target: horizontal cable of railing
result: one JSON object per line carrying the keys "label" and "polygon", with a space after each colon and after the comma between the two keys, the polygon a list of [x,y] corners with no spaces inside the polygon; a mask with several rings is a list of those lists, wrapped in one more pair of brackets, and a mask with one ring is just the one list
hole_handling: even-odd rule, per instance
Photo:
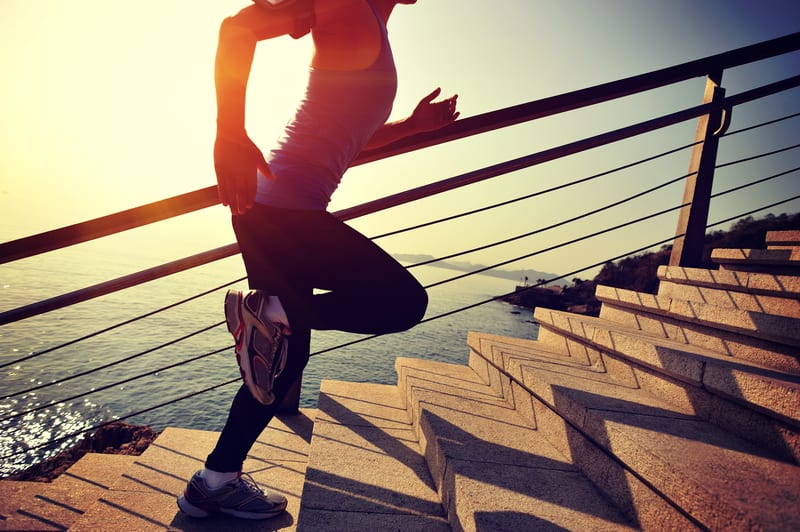
{"label": "horizontal cable of railing", "polygon": [[0,363],[0,369],[26,361],[40,356],[75,344],[134,323],[141,320],[190,302],[237,283],[246,280],[246,277],[242,277],[207,290],[164,306],[93,332],[32,353],[16,360]]}
{"label": "horizontal cable of railing", "polygon": [[[93,386],[90,390],[78,393],[59,400],[49,402],[18,412],[13,412],[8,416],[0,418],[0,422],[6,421],[20,417],[62,404],[69,403],[78,399],[125,384],[135,381],[148,376],[156,375],[165,371],[216,355],[225,352],[229,352],[232,346],[227,346],[164,366],[130,377],[102,386]],[[7,396],[8,397],[29,393],[29,391],[20,392]],[[47,385],[57,385],[64,381],[60,381],[57,383],[50,383]]]}
{"label": "horizontal cable of railing", "polygon": [[[414,136],[377,150],[363,152],[353,164],[357,165],[506,127],[623,97],[705,75],[718,75],[723,70],[795,51],[800,50],[800,31],[783,37],[643,74],[463,119],[439,131]],[[75,244],[208,207],[218,203],[215,185],[203,189],[100,218],[0,244],[0,264]]]}
{"label": "horizontal cable of railing", "polygon": [[[541,285],[570,277],[614,261],[669,243],[681,235],[674,235],[667,238],[592,264],[523,289],[532,289]],[[126,420],[203,394],[240,381],[240,378],[234,378],[140,410],[114,418],[118,420]],[[91,432],[112,423],[108,421],[66,434],[49,441],[1,456],[0,459],[6,459],[58,444]],[[716,226],[784,204],[800,199],[800,194],[792,197],[739,214],[707,225],[707,228]],[[479,307],[497,300],[501,295],[464,306],[423,320],[422,324],[447,317]],[[322,354],[373,339],[380,335],[372,335],[312,353],[312,356]],[[682,208],[683,204],[678,206],[668,209],[598,232],[603,233],[647,219]],[[427,286],[429,287],[462,278],[468,275],[474,275],[478,271],[460,275],[448,280]],[[517,258],[487,267],[494,268],[529,257],[529,255]],[[586,238],[582,237],[573,241],[559,244],[558,248]],[[193,360],[209,356],[219,351],[214,351],[197,357]],[[131,381],[149,374],[136,376],[126,380],[125,382]],[[720,196],[731,191],[724,191],[713,196]],[[516,294],[516,290],[504,295]],[[19,417],[18,413],[10,417]],[[111,384],[105,388],[115,386]],[[89,394],[83,393],[81,397]],[[737,186],[734,190],[741,188]],[[541,250],[536,253],[545,252]]]}
{"label": "horizontal cable of railing", "polygon": [[[693,147],[703,142],[696,141],[691,143],[675,148],[632,162],[588,176],[580,178],[564,184],[537,191],[533,193],[513,198],[509,200],[443,217],[373,236],[371,238],[375,240],[397,235],[443,223],[506,206],[552,192],[591,181],[597,178],[634,167]],[[771,125],[788,120],[800,117],[800,112],[798,112],[731,131],[726,132],[723,136],[728,137]],[[715,168],[721,168],[737,162],[718,164]],[[767,154],[761,154],[754,157],[762,157]],[[794,148],[793,146],[778,151]],[[446,258],[438,258],[437,260],[446,260]],[[685,178],[694,174],[686,174]]]}
{"label": "horizontal cable of railing", "polygon": [[[615,142],[633,135],[650,131],[703,115],[708,111],[710,104],[706,104],[579,141],[473,171],[336,212],[337,217],[346,221],[459,188],[508,173]],[[233,243],[115,279],[0,313],[0,326],[115,292],[127,288],[235,255],[239,252],[238,244]]]}
{"label": "horizontal cable of railing", "polygon": [[[464,250],[445,256],[435,258],[407,266],[409,269],[471,254],[480,251],[515,241],[556,228],[604,211],[634,200],[684,179],[692,174],[686,174],[649,188],[636,194],[557,223],[541,228],[475,248]],[[201,293],[178,302],[147,313],[143,315],[64,343],[23,357],[0,364],[0,368],[20,363],[107,332],[134,321],[177,306],[186,302],[191,301],[225,287],[244,280],[243,277]],[[59,384],[64,381],[57,381],[39,387],[5,396],[0,396],[0,400],[32,391],[54,384]],[[596,174],[591,178],[596,178],[607,175],[612,172],[631,167],[633,165],[625,165],[615,169]],[[571,186],[576,182],[572,182],[550,190],[550,191]],[[109,367],[105,366],[88,372],[88,373]],[[644,160],[653,160],[652,156]],[[674,150],[670,150],[663,153],[669,153]],[[585,182],[585,178],[578,181]]]}
{"label": "horizontal cable of railing", "polygon": [[[685,204],[666,209],[608,228],[567,241],[515,258],[468,272],[425,286],[428,289],[448,283],[492,269],[551,251],[621,229],[662,215],[683,208]],[[627,198],[535,231],[502,241],[439,258],[410,265],[407,269],[465,255],[565,225],[572,222],[645,195],[686,177],[682,176],[644,191],[631,198]],[[220,322],[180,338],[99,367],[66,377],[60,380],[35,386],[32,388],[8,394],[0,398],[2,400],[36,391],[103,370],[151,353],[222,325]],[[795,172],[800,171],[800,167],[785,171],[711,195],[713,197],[719,197]],[[97,389],[97,391],[137,379],[152,373],[151,371],[141,375]],[[0,420],[12,419],[45,407],[39,407],[29,411],[15,414]],[[359,342],[379,336],[378,334],[358,340]],[[783,203],[800,198],[796,196],[782,201]],[[90,393],[86,392],[76,397],[82,397]],[[62,403],[75,397],[57,402]],[[329,352],[332,348],[323,352]]]}
{"label": "horizontal cable of railing", "polygon": [[4,400],[13,397],[36,391],[52,386],[62,384],[69,381],[95,373],[100,372],[123,363],[128,362],[154,352],[199,335],[212,329],[219,327],[226,322],[222,321],[191,332],[179,338],[168,341],[135,354],[86,370],[66,376],[57,381],[39,384],[25,390],[10,393],[0,396],[0,400]]}
{"label": "horizontal cable of railing", "polygon": [[432,220],[414,225],[401,228],[370,237],[374,240],[380,239],[405,233],[443,223],[506,206],[582,184],[614,173],[633,168],[639,165],[654,161],[660,158],[668,156],[693,147],[703,141],[699,141],[675,148],[632,162],[588,176],[582,177],[568,182],[504,201]]}
{"label": "horizontal cable of railing", "polygon": [[[631,200],[645,195],[684,178],[687,176],[681,176],[678,178],[672,179],[666,182],[646,190],[630,198],[624,199],[577,216],[535,231],[522,234],[502,241],[496,242],[483,246],[459,252],[454,254],[425,261],[407,266],[408,269],[453,258],[458,257],[499,245],[565,225],[574,221],[614,207]],[[36,386],[32,388],[16,392],[0,397],[0,400],[37,391],[43,388],[55,385],[59,385],[66,381],[98,371],[103,370],[115,365],[143,356],[167,346],[171,346],[198,333],[193,333],[134,355],[125,358],[106,365],[99,368],[95,368],[76,375],[69,376],[60,380],[49,383]],[[784,176],[795,172],[800,171],[800,166],[792,169],[769,176],[714,194],[713,197],[717,197],[760,184],[764,182]],[[430,288],[457,280],[466,276],[478,274],[488,269],[494,268],[500,265],[494,265],[470,272],[425,287]],[[124,380],[95,390],[98,391],[134,380],[153,373],[153,370],[148,373]],[[46,405],[37,408],[3,418],[0,421],[17,417],[46,407]],[[640,219],[624,224],[625,226],[666,213],[662,211],[643,219]],[[58,404],[87,395],[91,392],[87,392],[82,394],[59,401]],[[585,235],[577,240],[580,241],[599,235],[596,233],[589,235]],[[218,323],[197,332],[204,332],[222,324]],[[565,246],[576,242],[575,240],[559,244],[556,248]],[[553,248],[548,248],[535,252],[536,255],[555,249]],[[621,226],[618,226],[602,231],[604,233],[621,228]],[[199,295],[207,294],[222,287],[217,287],[214,289],[206,291]],[[35,354],[35,356],[54,350],[53,348],[40,353]],[[10,363],[4,365],[19,363],[23,360],[8,362]],[[78,342],[76,340],[62,345],[68,345]],[[177,304],[163,308],[166,309],[171,308],[177,305]],[[91,336],[99,334],[105,331],[99,331]],[[529,258],[533,255],[527,255],[522,258]],[[29,356],[24,358],[25,361],[33,356]],[[683,207],[680,206],[669,210],[673,210]],[[521,260],[521,258],[516,258],[511,261]],[[186,362],[188,362],[195,359],[191,359]]]}
{"label": "horizontal cable of railing", "polygon": [[[63,348],[117,329],[123,326],[173,308],[245,280],[247,278],[239,278],[192,296],[116,324],[45,349],[32,353],[20,358],[0,363],[0,368],[12,366]],[[462,251],[449,255],[410,265],[408,269],[462,256],[531,236],[612,208],[660,189],[685,178],[692,174],[687,174],[650,188],[635,195],[555,224],[537,230],[479,247]],[[602,177],[645,163],[690,147],[695,143],[673,149],[626,164],[567,183],[497,204],[464,213],[447,218],[451,219],[510,204],[525,199],[559,190]],[[396,233],[418,228],[416,225],[410,228],[394,232]],[[20,395],[34,390],[27,390],[23,392],[18,392],[12,395]],[[375,239],[380,238],[385,235],[379,235],[370,238]]]}
{"label": "horizontal cable of railing", "polygon": [[[728,107],[741,104],[795,87],[800,86],[800,76],[796,76],[725,98],[721,104],[703,104],[594,136],[439,181],[338,211],[333,214],[345,221],[459,188],[508,173],[561,158],[676,124],[708,113],[719,106]],[[234,243],[89,287],[0,313],[0,326],[84,301],[218,260],[232,256],[239,252],[238,244]]]}
{"label": "horizontal cable of railing", "polygon": [[[176,215],[191,212],[195,210],[216,204],[217,202],[215,187],[210,187],[194,193],[185,194],[165,201],[175,200],[177,202],[173,206],[178,206],[180,212],[175,211],[172,214],[164,215],[164,202],[158,202],[119,213],[97,220],[107,222],[111,219],[117,228],[104,234],[111,234],[120,230],[133,228]],[[420,138],[413,139],[404,147],[402,146],[390,147],[385,151],[379,154],[372,159],[369,158],[375,154],[364,153],[359,160],[359,164],[398,153],[432,145],[462,137],[469,136],[468,134],[460,134],[468,131],[472,131],[472,134],[483,132],[478,130],[479,124],[493,113],[489,113],[486,115],[482,115],[478,117],[473,117],[473,119],[466,119],[456,124],[452,127],[445,131],[443,136],[427,140]],[[731,108],[742,103],[771,94],[792,88],[800,85],[800,76],[796,76],[793,78],[788,78],[782,81],[754,89],[738,95],[726,98],[721,104],[715,104],[712,108],[711,104],[700,106],[685,110],[684,112],[696,112],[698,113],[692,116],[687,116],[684,120],[705,114],[721,106],[729,112]],[[146,271],[156,270],[165,266],[168,268],[158,271],[164,275],[158,275],[160,277],[181,271],[232,255],[237,253],[238,249],[235,244],[216,249],[215,250],[183,259]],[[561,243],[557,246],[541,250],[507,261],[487,267],[486,268],[467,273],[445,280],[433,284],[426,287],[426,288],[430,288],[449,282],[482,272],[488,269],[506,265],[516,261],[549,251],[555,248],[573,244],[584,239],[594,237],[607,232],[619,229],[642,220],[661,215],[668,211],[661,211],[646,217],[623,224],[601,231],[593,233],[589,235],[585,235],[577,239]],[[122,278],[97,285],[84,290],[100,287],[104,290],[109,290],[103,293],[108,293],[144,282],[152,279],[137,279],[137,274],[132,274]],[[187,398],[194,397],[200,394],[238,381],[238,379],[234,379],[211,387],[206,390],[202,390],[198,392],[194,392],[188,395],[153,406],[125,416],[121,419],[125,419],[139,415],[185,399]],[[509,113],[508,117],[512,120],[516,120],[516,122],[509,122],[502,125],[498,125],[504,113],[508,111],[508,109],[496,112],[497,114],[491,117],[494,121],[494,125],[485,130],[487,131],[515,123],[520,123],[527,120],[538,117],[538,116],[534,116],[526,118],[521,118],[520,114]],[[91,228],[86,225],[95,221],[90,221],[83,224],[77,224],[68,228],[62,228],[62,230],[69,229],[74,230],[78,234],[82,234],[85,236],[78,236],[83,239],[78,241],[85,241],[105,235],[101,235],[85,237],[91,231],[85,231]],[[471,309],[494,300],[495,298],[481,302],[458,309],[426,319],[423,323],[448,316],[460,312]],[[55,249],[71,244],[58,241],[60,236],[54,232],[49,232],[44,234],[44,241],[48,241],[48,245],[55,245],[49,249]],[[358,208],[364,208],[364,204],[341,212],[336,214],[345,219],[355,218],[364,214],[368,214],[369,212],[359,212]],[[596,146],[591,146],[590,144],[586,144],[572,152],[568,152],[553,158],[557,158],[579,152],[619,140],[622,138],[628,138],[627,136],[623,136],[618,139],[612,139],[610,136],[605,138],[609,141],[601,143]],[[762,157],[772,154],[777,153],[791,149],[795,149],[799,146],[796,145],[771,152],[768,154],[763,154],[723,164],[717,167],[728,166],[742,162],[746,160],[752,160],[753,158]],[[633,128],[636,126],[631,126],[628,128],[624,128],[608,134],[600,135],[579,142],[552,149],[555,150],[568,148],[571,146],[580,146],[580,143],[584,142],[588,143],[595,139],[618,132],[621,132],[627,129],[633,131],[629,128]],[[63,441],[77,435],[92,431],[100,426],[95,427],[92,427],[73,434],[62,437],[55,441],[46,442],[38,447],[44,447],[52,445],[58,441]],[[577,270],[556,278],[556,280],[577,274],[588,269],[601,265],[610,260],[616,260],[623,257],[622,255],[618,257],[604,260],[604,261],[580,270]],[[370,208],[375,208],[371,212],[374,212],[388,208],[384,200],[376,200]],[[761,179],[754,182],[739,186],[734,189],[724,192],[724,193],[728,193],[734,190],[739,190],[746,187],[753,186],[756,184],[775,177],[776,176],[769,176],[771,177]],[[763,207],[750,212],[757,212],[766,208],[796,200],[796,199],[800,198],[800,196],[796,196],[793,198],[789,198],[767,207]],[[508,161],[507,163],[519,164],[524,160],[553,150],[548,150],[548,151],[535,154],[512,161]],[[661,243],[665,243],[675,238],[674,236],[659,243],[635,251],[629,252],[624,256],[643,251]],[[179,364],[190,362],[214,353],[209,353],[183,362],[170,365],[169,367],[173,367]],[[465,186],[477,181],[470,181],[466,180],[463,184],[454,186],[440,191],[451,190],[459,186]],[[562,112],[570,109],[565,107],[552,112],[546,112],[540,116],[547,116],[547,114],[554,114],[557,112]],[[152,373],[151,371],[150,373],[129,378],[122,382],[129,382]],[[741,50],[727,53],[716,57],[726,56],[728,60],[732,60],[732,54],[735,52],[741,52]],[[544,100],[538,102],[534,102],[513,108],[508,108],[520,110],[522,107],[533,104],[541,104]],[[410,201],[413,201],[418,198],[407,197],[397,204],[406,203]],[[439,191],[433,190],[434,191],[428,190],[422,197],[429,195],[441,193]],[[454,256],[459,256],[464,253],[470,253],[482,248],[477,248],[453,255]],[[552,227],[573,221],[577,218],[575,217],[550,227]],[[587,214],[593,214],[610,207],[606,206]],[[115,383],[102,387],[105,389],[118,385],[120,383]],[[96,390],[89,392],[85,392],[75,397],[81,397],[92,393]],[[791,172],[797,171],[799,169],[794,169],[777,175],[785,175]],[[628,198],[611,205],[622,203],[629,201],[633,198]],[[340,348],[344,346],[337,346],[323,351],[325,352]],[[53,404],[37,407],[37,411],[53,405]],[[531,162],[530,164],[524,163],[527,164],[521,168],[526,168],[539,162]],[[503,172],[494,175],[500,175],[515,170],[511,169]],[[125,283],[135,280],[137,281],[132,284],[124,286]],[[145,352],[146,353],[163,347],[162,345]],[[10,417],[18,417],[28,412],[23,412],[25,413],[16,414]],[[711,224],[708,227],[724,223],[724,221]],[[664,127],[672,124],[667,124],[654,127],[655,130],[659,127]],[[448,257],[435,259],[437,261],[444,260],[452,256],[448,256]],[[490,245],[499,245],[512,239],[498,243],[494,243]],[[743,215],[740,214],[727,220],[729,221]],[[38,251],[35,253],[31,253],[24,256],[30,256],[43,251]],[[575,106],[572,108],[577,108],[588,104],[588,103]],[[712,198],[723,194],[723,193],[713,194]],[[4,259],[6,256],[0,253],[0,259]],[[493,175],[489,175],[483,179],[487,179],[495,176]],[[666,74],[665,71],[672,69],[664,69],[664,71],[656,71]],[[648,121],[641,124],[649,124],[655,121]],[[123,285],[116,285],[117,281],[121,281]],[[78,374],[69,378],[75,378],[83,374]],[[597,100],[590,103],[597,103],[604,100]],[[669,116],[675,116],[679,114],[674,112],[672,115],[666,115]],[[42,311],[35,313],[37,314],[48,311],[39,309]],[[613,83],[621,83],[629,80],[622,80],[618,82]],[[562,98],[570,95],[563,95],[556,98]],[[191,334],[193,335],[204,331],[202,330]],[[370,337],[358,340],[359,341],[363,341],[368,339]],[[629,137],[640,133],[631,133]],[[656,187],[659,188],[667,185],[663,184]],[[640,196],[645,193],[647,193],[647,191],[633,197]],[[9,262],[4,260],[0,260],[0,263]],[[70,399],[68,399],[54,404],[59,404]],[[796,35],[786,37],[796,37],[800,34],[794,34]],[[20,241],[15,241],[7,244],[13,244]],[[350,345],[357,342],[352,342],[344,345]],[[536,231],[539,232],[548,229],[547,228]],[[86,298],[87,299],[98,296],[95,295]],[[195,206],[199,204],[204,204],[200,207]],[[34,235],[35,236],[28,239],[40,236],[43,235]],[[410,266],[412,267],[422,265],[420,264]],[[68,234],[65,231],[61,236]],[[322,352],[313,353],[313,355],[319,354]],[[221,324],[217,324],[211,327],[219,326]],[[638,76],[635,78],[641,78],[644,76]],[[582,91],[576,91],[575,95]],[[2,245],[0,245],[0,251],[2,251]],[[673,123],[676,123],[683,120],[679,120]],[[96,227],[99,227],[104,224],[100,224]],[[720,69],[727,67],[717,67]],[[198,262],[198,257],[202,257]],[[0,314],[0,315],[1,317],[6,313]],[[12,261],[17,259],[8,259]],[[71,294],[65,294],[66,297]],[[1,421],[11,418],[5,418]],[[565,99],[562,104],[566,103]],[[610,86],[614,84],[606,84]],[[439,183],[435,183],[432,185],[436,185]],[[417,189],[414,191],[409,191],[414,193]],[[32,241],[28,240],[28,244]],[[0,321],[0,325],[4,322]],[[20,394],[12,394],[16,396]],[[697,75],[704,75],[702,73]],[[15,311],[21,309],[14,309]],[[384,202],[382,205],[379,203]],[[52,385],[51,383],[46,386]],[[709,72],[703,72],[707,74]],[[495,167],[489,167],[490,169]],[[424,189],[426,187],[420,187]],[[198,204],[198,198],[200,199]],[[523,238],[521,236],[517,238]],[[181,339],[175,340],[180,341]],[[7,456],[2,457],[6,458]]]}
{"label": "horizontal cable of railing", "polygon": [[734,130],[726,132],[723,136],[728,137],[750,131],[759,128],[779,123],[785,121],[800,117],[800,112],[796,112],[798,113],[794,113],[776,118],[768,121],[759,123],[744,127]]}
{"label": "horizontal cable of railing", "polygon": [[62,308],[128,288],[153,280],[161,278],[232,256],[238,253],[239,249],[237,244],[230,244],[143,270],[114,279],[70,292],[0,313],[0,326]]}

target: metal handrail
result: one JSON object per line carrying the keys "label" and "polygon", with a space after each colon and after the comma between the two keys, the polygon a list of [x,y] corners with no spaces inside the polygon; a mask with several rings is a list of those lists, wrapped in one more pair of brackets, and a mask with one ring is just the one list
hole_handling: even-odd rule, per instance
{"label": "metal handrail", "polygon": [[[800,31],[775,39],[619,80],[606,83],[463,119],[438,131],[416,135],[381,148],[362,152],[353,166],[491,131],[635,94],[694,78],[718,73],[723,70],[795,51],[800,50]],[[0,244],[0,264],[24,258],[87,241],[216,205],[218,201],[215,185],[99,218],[26,237]]]}
{"label": "metal handrail", "polygon": [[[652,131],[707,114],[717,104],[703,104],[615,130],[490,166],[337,211],[334,215],[346,221],[469,185],[501,175],[605,145],[627,138]],[[238,244],[233,243],[104,282],[0,313],[0,326],[131,287],[238,254],[239,250]],[[137,208],[62,229],[80,234],[84,234],[85,224],[116,223],[122,223],[128,228],[135,227],[136,212],[142,212],[142,219],[151,220],[160,211],[158,205],[164,202],[156,202]],[[725,98],[722,103],[722,107],[731,107],[786,90],[800,85],[800,75],[798,75]],[[171,201],[183,211],[178,214],[189,212],[186,200],[190,193],[163,201]],[[201,198],[206,207],[211,200],[204,194]],[[46,239],[50,232],[30,237]]]}
{"label": "metal handrail", "polygon": [[[377,150],[364,151],[353,165],[365,163],[612,100],[701,76],[719,79],[724,69],[800,50],[800,32],[781,38],[636,76],[463,119],[439,131],[415,136]],[[800,74],[746,91],[600,134],[482,168],[338,211],[334,215],[343,220],[349,220],[532,166],[568,156],[692,119],[722,112],[729,123],[732,108],[745,103],[800,86]],[[10,262],[199,210],[219,204],[215,185],[192,192],[58,229],[0,244],[0,264]],[[124,289],[235,255],[239,252],[238,245],[234,243],[1,313],[0,326]],[[564,246],[690,205],[685,202],[681,205],[598,231],[489,266],[426,286],[428,288]],[[138,415],[237,381],[234,379],[122,417]],[[114,362],[120,364],[184,339],[180,338]],[[61,383],[36,384],[33,388],[6,395],[10,397]],[[111,366],[107,365],[64,378],[70,380]],[[77,435],[73,433],[38,446],[42,447]],[[82,340],[82,338],[25,358],[30,358]],[[619,259],[629,254],[650,249],[650,245],[606,261]],[[463,308],[428,318],[424,321],[442,318]],[[712,142],[701,140],[687,146],[708,146]],[[30,412],[19,412],[5,419],[20,418]],[[340,348],[341,344],[312,354],[318,354]],[[799,195],[772,205],[798,200]],[[723,126],[712,135],[721,136],[725,131]],[[370,339],[366,337],[351,341],[348,345]],[[63,400],[86,396],[93,390]],[[129,382],[142,376],[138,375],[120,382]],[[486,300],[465,308],[478,306],[492,300]],[[560,278],[579,273],[584,270],[577,270]],[[44,410],[45,406],[36,406],[34,411]],[[118,383],[104,385],[105,390],[114,386]],[[199,334],[202,330],[190,334],[183,338]],[[669,237],[658,244],[674,240]],[[206,329],[222,325],[217,322]],[[799,171],[795,168],[784,173]],[[599,262],[589,268],[603,264]]]}

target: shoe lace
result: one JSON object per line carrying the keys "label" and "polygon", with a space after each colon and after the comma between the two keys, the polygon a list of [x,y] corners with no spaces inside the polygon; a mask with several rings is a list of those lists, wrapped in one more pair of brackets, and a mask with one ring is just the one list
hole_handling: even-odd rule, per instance
{"label": "shoe lace", "polygon": [[247,488],[251,492],[258,495],[264,495],[263,491],[258,485],[251,475],[247,473],[241,473],[239,477],[241,484]]}

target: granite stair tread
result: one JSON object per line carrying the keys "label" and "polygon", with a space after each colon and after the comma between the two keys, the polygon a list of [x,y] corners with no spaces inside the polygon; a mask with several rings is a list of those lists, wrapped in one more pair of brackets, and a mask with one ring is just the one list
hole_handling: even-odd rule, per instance
{"label": "granite stair tread", "polygon": [[609,351],[688,383],[755,408],[784,422],[800,427],[800,377],[759,365],[749,361],[727,357],[716,352],[628,328],[601,318],[574,315],[563,312],[540,308],[535,311],[535,318],[545,326],[558,328],[566,334],[580,339],[601,349]]}
{"label": "granite stair tread", "polygon": [[9,530],[64,530],[70,527],[109,489],[108,483],[130,466],[135,457],[131,456],[88,453],[52,482],[27,482],[5,481],[0,482],[0,529]]}
{"label": "granite stair tread", "polygon": [[772,273],[714,270],[676,266],[662,266],[658,268],[657,273],[659,280],[682,284],[713,288],[724,290],[791,298],[800,297],[800,277],[793,275],[784,275]]}
{"label": "granite stair tread", "polygon": [[769,313],[758,310],[735,308],[731,306],[724,307],[710,303],[671,297],[666,295],[654,295],[630,290],[598,285],[596,291],[596,297],[605,305],[616,305],[639,309],[646,312],[667,316],[680,320],[689,321],[745,335],[752,336],[795,347],[800,347],[800,318]]}
{"label": "granite stair tread", "polygon": [[71,530],[212,530],[294,530],[296,526],[294,518],[300,505],[299,501],[307,459],[310,436],[315,410],[302,409],[300,415],[276,417],[262,433],[245,461],[244,471],[250,473],[263,490],[280,492],[289,499],[288,512],[272,519],[253,522],[219,514],[203,519],[192,518],[179,512],[175,502],[194,472],[202,468],[206,457],[216,442],[218,432],[170,427],[165,430],[109,487],[102,497],[76,521]]}
{"label": "granite stair tread", "polygon": [[722,270],[779,273],[786,275],[800,275],[800,246],[790,246],[765,249],[713,249],[711,255],[712,261],[718,264]]}
{"label": "granite stair tread", "polygon": [[[702,525],[717,529],[739,529],[746,528],[785,529],[800,526],[800,518],[794,511],[792,502],[800,491],[800,468],[776,459],[755,446],[629,384],[617,383],[602,374],[602,368],[573,363],[565,364],[563,358],[529,348],[527,352],[518,346],[515,350],[503,347],[493,352],[494,363],[509,373],[527,389],[594,442],[611,453],[666,498],[687,512]],[[747,491],[736,488],[747,485]]]}
{"label": "granite stair tread", "polygon": [[[464,366],[402,358],[397,358],[398,386],[407,398],[407,407],[416,423],[422,448],[454,530],[492,530],[579,529],[634,530],[627,519],[566,457],[553,447],[534,425],[521,415],[508,383],[500,383],[500,390]],[[460,393],[466,386],[468,393]]]}
{"label": "granite stair tread", "polygon": [[[611,296],[599,296],[606,300],[601,309],[599,317],[614,323],[658,337],[662,337],[715,352],[724,357],[736,360],[748,361],[754,364],[790,374],[800,375],[800,349],[794,346],[762,338],[757,334],[746,334],[717,328],[711,323],[704,323],[678,315],[671,315],[662,311],[657,312],[637,302],[656,297],[648,294],[641,298],[635,295],[626,296],[628,300],[636,299],[637,303],[628,302],[620,303],[615,301],[619,297],[615,294]],[[544,339],[558,337],[545,328],[540,336]]]}
{"label": "granite stair tread", "polygon": [[765,240],[768,248],[796,247],[800,245],[800,230],[785,230],[783,231],[768,231]]}
{"label": "granite stair tread", "polygon": [[[699,282],[683,282],[691,275],[684,271],[673,272],[662,266],[659,271],[660,282],[657,296],[667,297],[700,303],[704,303],[727,309],[758,312],[793,318],[800,318],[800,292],[793,290],[791,284],[800,284],[800,279],[792,276],[781,276],[785,279],[775,279],[779,276],[771,276],[770,283],[781,285],[782,290],[755,290],[733,284],[738,280],[745,284],[749,283],[750,279],[741,279],[742,272],[735,272],[703,270],[709,272],[729,274],[738,273],[735,279],[729,279],[727,283],[719,282],[723,276],[719,275],[700,277],[708,280]],[[798,283],[790,283],[795,279]]]}
{"label": "granite stair tread", "polygon": [[419,450],[417,438],[396,386],[365,383],[353,383],[325,380],[321,386],[311,448],[298,521],[298,530],[390,530],[449,531],[450,527],[424,459]]}

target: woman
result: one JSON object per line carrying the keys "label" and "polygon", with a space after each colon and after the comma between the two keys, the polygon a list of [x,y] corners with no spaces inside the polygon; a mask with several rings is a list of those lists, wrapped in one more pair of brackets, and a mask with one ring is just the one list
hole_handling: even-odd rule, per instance
{"label": "woman", "polygon": [[[183,512],[202,518],[215,510],[250,519],[274,517],[286,509],[285,497],[264,494],[249,477],[240,474],[245,456],[308,361],[311,329],[329,329],[376,334],[406,330],[420,321],[428,304],[425,290],[406,270],[371,241],[325,211],[345,170],[363,149],[379,147],[409,135],[441,128],[457,119],[456,96],[435,103],[439,88],[422,99],[408,119],[387,123],[398,82],[385,24],[397,4],[413,4],[416,0],[289,0],[275,7],[275,0],[258,0],[221,24],[215,71],[218,117],[214,157],[221,202],[231,208],[234,231],[241,249],[251,291],[229,291],[225,304],[227,324],[236,341],[236,354],[244,382],[234,399],[225,427],[203,470],[195,474],[177,503]],[[265,157],[245,132],[245,92],[257,41],[288,34],[298,38],[310,31],[315,44],[306,94],[276,147]]]}

